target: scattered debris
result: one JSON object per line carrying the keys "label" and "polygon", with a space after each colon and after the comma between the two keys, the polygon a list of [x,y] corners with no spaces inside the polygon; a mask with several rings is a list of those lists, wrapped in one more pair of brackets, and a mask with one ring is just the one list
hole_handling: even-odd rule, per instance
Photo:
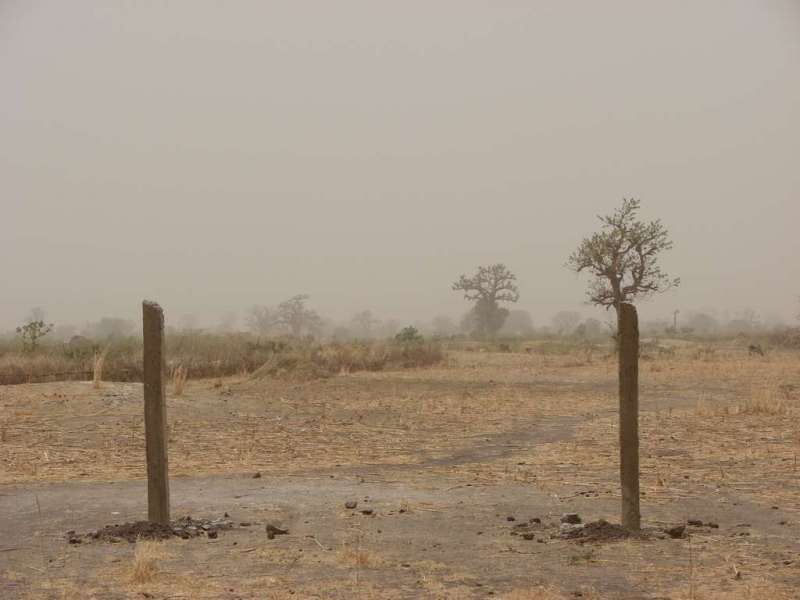
{"label": "scattered debris", "polygon": [[599,542],[614,541],[629,538],[632,533],[620,525],[610,523],[603,519],[583,524],[573,524],[565,523],[561,525],[561,537],[567,539],[575,539],[582,543],[589,542]]}
{"label": "scattered debris", "polygon": [[268,539],[274,539],[278,535],[285,535],[289,533],[288,529],[282,529],[276,526],[271,524],[266,524],[266,531]]}
{"label": "scattered debris", "polygon": [[66,535],[68,543],[75,544],[96,540],[114,543],[124,540],[133,543],[139,538],[150,540],[163,540],[175,537],[188,539],[204,535],[213,539],[217,537],[219,531],[233,528],[233,523],[226,518],[209,520],[210,519],[193,519],[190,515],[173,521],[168,525],[145,521],[111,525],[96,531],[91,531],[84,534],[78,534],[74,530],[68,531]]}
{"label": "scattered debris", "polygon": [[668,528],[664,528],[663,530],[670,538],[675,539],[681,539],[686,537],[686,525],[678,525]]}

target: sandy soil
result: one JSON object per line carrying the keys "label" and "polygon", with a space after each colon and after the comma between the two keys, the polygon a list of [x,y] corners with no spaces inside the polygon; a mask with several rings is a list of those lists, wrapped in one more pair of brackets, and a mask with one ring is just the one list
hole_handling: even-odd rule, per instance
{"label": "sandy soil", "polygon": [[[216,518],[228,513],[236,526],[216,537],[161,542],[147,578],[133,575],[146,559],[144,543],[67,542],[66,531],[84,532],[146,516],[140,385],[105,383],[100,389],[78,382],[0,387],[0,598],[762,598],[795,598],[800,585],[800,485],[796,455],[800,452],[800,357],[788,353],[750,359],[737,348],[703,352],[688,346],[671,355],[642,362],[642,479],[644,523],[654,529],[695,519],[720,527],[690,527],[687,539],[662,536],[586,545],[558,537],[558,520],[564,512],[577,512],[586,520],[618,518],[614,361],[577,355],[454,353],[442,368],[352,375],[308,382],[243,378],[190,382],[183,396],[168,398],[173,515]],[[542,521],[525,540],[515,527],[534,518]],[[287,528],[290,534],[267,538],[266,524]],[[358,501],[356,510],[344,508],[346,501]]]}

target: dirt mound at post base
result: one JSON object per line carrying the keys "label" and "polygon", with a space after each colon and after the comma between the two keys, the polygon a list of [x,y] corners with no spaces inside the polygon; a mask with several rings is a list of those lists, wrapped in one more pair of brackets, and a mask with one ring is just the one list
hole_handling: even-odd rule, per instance
{"label": "dirt mound at post base", "polygon": [[561,537],[567,539],[572,539],[581,543],[615,541],[625,539],[631,536],[631,532],[619,525],[610,523],[604,519],[600,519],[581,526],[569,529],[561,533]]}
{"label": "dirt mound at post base", "polygon": [[79,535],[74,531],[67,532],[68,543],[75,544],[94,540],[110,542],[117,542],[125,540],[133,544],[137,539],[164,540],[174,537],[187,539],[204,535],[211,537],[217,537],[218,531],[233,528],[233,522],[227,519],[208,520],[204,519],[193,519],[189,516],[172,521],[169,525],[161,524],[149,521],[138,521],[129,523],[110,525],[98,530]]}

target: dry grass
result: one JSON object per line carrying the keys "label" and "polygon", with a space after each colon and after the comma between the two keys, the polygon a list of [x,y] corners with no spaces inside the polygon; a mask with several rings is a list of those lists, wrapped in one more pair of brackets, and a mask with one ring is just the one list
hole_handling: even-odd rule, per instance
{"label": "dry grass", "polygon": [[[577,597],[575,593],[569,594],[553,586],[535,586],[531,588],[518,589],[496,596],[499,600],[570,600]],[[598,600],[602,597],[593,590],[585,588],[580,591],[580,598],[583,600]]]}
{"label": "dry grass", "polygon": [[[361,371],[317,380],[235,377],[194,383],[182,396],[170,400],[171,470],[175,476],[258,471],[285,475],[341,465],[414,465],[408,472],[413,474],[431,459],[468,456],[457,464],[424,465],[425,478],[444,476],[476,486],[515,480],[564,499],[577,490],[594,489],[606,500],[618,497],[615,361],[552,349],[535,353],[450,352],[446,361],[423,370]],[[698,498],[734,496],[761,506],[800,507],[800,419],[798,354],[773,351],[766,357],[747,357],[741,350],[718,347],[696,359],[691,346],[642,363],[642,485],[648,510]],[[106,383],[100,391],[85,382],[0,388],[0,412],[5,433],[0,464],[0,482],[85,479],[126,479],[144,476],[140,385]],[[792,580],[791,568],[767,561],[760,539],[724,536],[693,540],[693,569],[690,575],[687,541],[646,544],[625,542],[598,548],[590,566],[584,560],[563,569],[622,572],[634,587],[665,597],[698,600],[777,598],[797,597],[783,582]],[[336,551],[319,553],[328,581],[298,584],[298,575],[311,568],[315,543],[285,551],[274,544],[245,555],[288,573],[285,579],[253,592],[253,597],[292,598],[400,597],[401,592],[380,586],[380,577],[398,572],[395,551],[352,537]],[[420,597],[481,598],[448,563],[437,570],[420,568],[413,560],[410,566],[421,582]],[[202,594],[194,580],[181,587],[151,573],[151,585],[205,599],[224,592],[220,579],[204,580]],[[559,600],[574,597],[572,588],[530,587],[496,595],[507,600]],[[469,460],[469,453],[495,436],[504,436],[504,454],[489,460]],[[545,434],[564,421],[574,437],[532,445],[529,436]],[[410,502],[403,505],[415,517],[427,510]],[[582,598],[613,598],[586,589]],[[344,365],[364,360],[355,349]],[[359,597],[352,592],[355,573],[359,576]],[[736,580],[731,563],[744,574]]]}
{"label": "dry grass", "polygon": [[[302,369],[310,364],[316,370],[310,373],[311,378],[341,373],[430,366],[442,361],[443,353],[438,343],[357,342],[321,344],[304,340],[282,339],[264,341],[246,334],[173,334],[166,337],[168,365],[170,369],[181,366],[194,378],[207,378],[251,373],[265,365],[262,374],[272,375],[295,371],[299,379],[310,377]],[[137,338],[111,339],[101,352],[98,344],[75,348],[65,344],[46,344],[34,352],[23,352],[17,347],[5,347],[0,341],[0,385],[54,381],[94,380],[98,372],[109,381],[142,381],[142,341]]]}
{"label": "dry grass", "polygon": [[95,354],[93,362],[93,384],[95,388],[99,388],[101,386],[103,370],[107,354],[107,347],[103,352]]}
{"label": "dry grass", "polygon": [[179,397],[183,396],[185,386],[188,376],[188,370],[181,365],[177,365],[172,371],[171,379],[172,381],[173,394],[175,397]]}
{"label": "dry grass", "polygon": [[163,543],[154,541],[138,539],[136,542],[130,576],[130,581],[137,585],[151,583],[160,572],[159,563],[168,556]]}

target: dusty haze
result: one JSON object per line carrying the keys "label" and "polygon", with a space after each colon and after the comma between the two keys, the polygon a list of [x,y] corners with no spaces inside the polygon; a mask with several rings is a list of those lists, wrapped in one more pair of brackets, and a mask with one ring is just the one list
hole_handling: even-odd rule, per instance
{"label": "dusty haze", "polygon": [[519,276],[521,303],[539,325],[560,309],[594,310],[583,305],[585,283],[562,266],[582,237],[597,228],[595,214],[613,211],[624,195],[642,198],[644,218],[662,218],[676,244],[663,260],[665,271],[683,279],[682,287],[641,306],[645,319],[708,306],[733,312],[752,306],[764,317],[794,318],[800,286],[797,231],[800,215],[800,5],[794,0],[665,2],[246,2],[47,2],[4,0],[0,5],[0,246],[3,284],[0,330],[16,326],[32,306],[43,306],[51,321],[79,323],[105,316],[136,317],[141,298],[157,298],[174,319],[191,314],[208,323],[256,303],[274,304],[296,293],[309,293],[314,309],[339,320],[367,307],[380,316],[411,320],[464,312],[469,307],[448,284],[477,265],[503,261]]}

